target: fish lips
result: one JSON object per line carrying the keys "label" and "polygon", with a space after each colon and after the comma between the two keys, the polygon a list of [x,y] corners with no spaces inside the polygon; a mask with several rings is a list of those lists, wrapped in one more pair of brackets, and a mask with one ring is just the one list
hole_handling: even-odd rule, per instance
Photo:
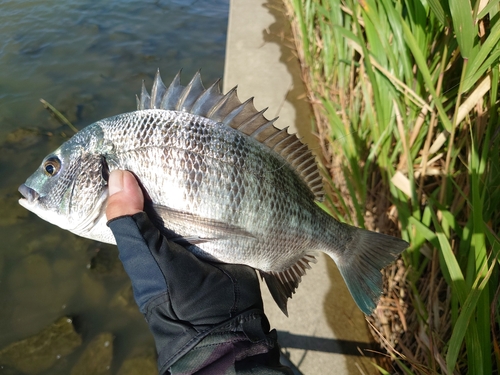
{"label": "fish lips", "polygon": [[24,184],[22,184],[18,189],[18,190],[22,195],[25,199],[21,198],[19,202],[22,204],[21,201],[26,202],[27,200],[27,203],[32,204],[39,198],[39,194],[36,191]]}

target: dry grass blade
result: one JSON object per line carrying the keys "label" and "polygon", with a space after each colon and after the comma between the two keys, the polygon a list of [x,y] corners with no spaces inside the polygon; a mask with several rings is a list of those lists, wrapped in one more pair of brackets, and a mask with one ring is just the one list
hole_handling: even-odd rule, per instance
{"label": "dry grass blade", "polygon": [[49,110],[63,123],[67,125],[77,134],[78,130],[65,116],[49,103],[43,99],[40,99],[40,101],[44,106],[45,108]]}

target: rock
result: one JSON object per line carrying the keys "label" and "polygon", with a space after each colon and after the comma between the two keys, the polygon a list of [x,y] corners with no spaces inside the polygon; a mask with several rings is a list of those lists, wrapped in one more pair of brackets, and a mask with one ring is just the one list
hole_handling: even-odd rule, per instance
{"label": "rock", "polygon": [[[94,94],[84,93],[80,87],[75,87],[66,89],[54,103],[51,103],[68,121],[74,125],[79,122],[90,117],[95,111],[94,103],[96,99]],[[65,125],[68,135],[73,135],[72,131]],[[62,123],[57,116],[53,115],[55,119]]]}
{"label": "rock", "polygon": [[[22,337],[37,331],[58,316],[65,313],[64,309],[71,301],[79,288],[80,280],[77,276],[78,269],[75,261],[64,259],[52,259],[41,252],[12,260],[14,264],[13,269],[3,271],[8,274],[5,277],[9,292],[10,303],[2,307],[3,310],[8,310],[10,323],[9,332],[15,332]],[[81,272],[86,271],[81,263]]]}
{"label": "rock", "polygon": [[34,146],[36,144],[46,137],[46,135],[43,135],[41,131],[37,129],[31,129],[21,128],[13,131],[6,136],[5,142],[7,146],[17,149],[23,149]]}
{"label": "rock", "polygon": [[81,344],[81,338],[75,331],[71,319],[67,317],[62,317],[36,335],[9,345],[0,351],[0,364],[8,366],[21,371],[29,375],[40,373],[52,367],[58,359],[71,353]]}
{"label": "rock", "polygon": [[[50,252],[59,252],[63,249],[74,250],[74,254],[82,253],[81,259],[83,260],[90,243],[89,240],[76,236],[73,234],[55,227],[47,223],[36,223],[35,225],[39,226],[37,232],[33,237],[26,240],[26,249],[23,251],[27,254],[35,253],[42,251],[47,253]],[[39,232],[48,227],[51,231],[45,231],[43,234]]]}
{"label": "rock", "polygon": [[15,303],[15,301],[11,301],[8,305],[1,306],[8,314],[1,323],[0,332],[9,338],[8,340],[2,340],[4,345],[14,341],[25,337],[29,337],[38,332],[53,322],[55,318],[65,313],[61,307],[61,306],[52,305],[49,301],[38,302],[41,306],[42,302],[45,306],[37,308],[29,308],[24,305]]}
{"label": "rock", "polygon": [[[55,287],[57,295],[55,302],[62,306],[67,304],[75,294],[75,293],[79,286],[79,278],[74,276],[78,275],[85,269],[73,259],[58,259],[53,262],[52,266],[55,282]],[[80,265],[81,271],[79,268]]]}
{"label": "rock", "polygon": [[66,279],[71,277],[75,272],[80,265],[78,265],[76,261],[73,259],[69,259],[61,258],[63,259],[59,259],[55,260],[52,267],[56,275],[60,278]]}
{"label": "rock", "polygon": [[107,294],[106,290],[102,283],[94,279],[87,271],[83,274],[81,286],[83,298],[92,306],[97,306],[101,304],[104,300],[106,298]]}
{"label": "rock", "polygon": [[53,294],[53,277],[51,268],[46,258],[39,254],[33,254],[22,259],[15,269],[13,269],[8,278],[8,284],[12,295],[18,303],[28,308],[36,309],[47,306],[51,304],[51,297]]}
{"label": "rock", "polygon": [[136,348],[126,360],[122,364],[117,374],[118,375],[158,375],[156,353],[154,348],[145,349],[141,348]]}
{"label": "rock", "polygon": [[134,357],[136,358],[131,358],[124,361],[117,375],[157,375],[158,373],[156,360],[152,356],[151,358],[141,357]]}
{"label": "rock", "polygon": [[129,283],[123,287],[115,294],[110,303],[110,308],[117,308],[121,309],[130,314],[139,315],[141,314],[135,301],[133,294],[132,285]]}
{"label": "rock", "polygon": [[113,335],[110,333],[102,333],[95,337],[88,345],[71,371],[71,375],[102,375],[111,373],[109,372],[113,356]]}
{"label": "rock", "polygon": [[121,276],[125,275],[125,272],[121,262],[118,257],[118,249],[114,246],[103,245],[95,249],[96,253],[92,258],[90,262],[90,269],[95,275],[110,276]]}
{"label": "rock", "polygon": [[5,375],[25,375],[25,374],[18,370],[14,368],[8,366],[2,365],[0,365],[0,374]]}
{"label": "rock", "polygon": [[20,206],[18,202],[20,195],[17,191],[17,188],[9,187],[0,191],[0,207],[2,207],[2,215],[0,215],[0,226],[6,226],[15,224],[22,220],[26,219],[29,215],[29,211]]}

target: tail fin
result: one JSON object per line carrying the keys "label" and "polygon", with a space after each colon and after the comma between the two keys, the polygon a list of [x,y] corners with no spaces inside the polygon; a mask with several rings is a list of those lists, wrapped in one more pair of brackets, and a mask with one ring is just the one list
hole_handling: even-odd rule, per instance
{"label": "tail fin", "polygon": [[380,271],[391,262],[404,250],[410,245],[407,242],[398,238],[357,228],[351,227],[353,230],[353,238],[344,249],[328,253],[335,261],[340,272],[345,281],[352,296],[360,309],[367,315],[371,314],[375,308],[382,293],[382,275]]}

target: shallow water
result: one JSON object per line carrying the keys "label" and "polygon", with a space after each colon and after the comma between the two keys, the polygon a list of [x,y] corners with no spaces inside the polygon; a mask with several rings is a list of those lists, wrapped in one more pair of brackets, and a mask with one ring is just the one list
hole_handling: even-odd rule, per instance
{"label": "shallow water", "polygon": [[99,2],[89,0],[45,1],[16,0],[0,2],[0,129],[0,316],[0,349],[17,340],[33,335],[63,315],[72,317],[83,340],[82,346],[71,354],[58,360],[55,367],[42,373],[67,374],[89,341],[102,331],[114,334],[114,355],[110,373],[115,373],[129,353],[136,347],[151,347],[152,340],[142,317],[128,299],[120,297],[119,291],[127,293],[128,279],[116,258],[116,248],[77,237],[43,221],[17,204],[17,188],[38,166],[44,156],[59,146],[73,131],[60,123],[38,102],[41,97],[60,110],[79,129],[99,119],[135,109],[135,94],[139,93],[142,78],[150,88],[156,68],[160,68],[166,85],[182,67],[185,84],[200,67],[206,86],[222,75],[223,69],[229,0],[189,1],[145,1],[137,2],[118,0]]}

